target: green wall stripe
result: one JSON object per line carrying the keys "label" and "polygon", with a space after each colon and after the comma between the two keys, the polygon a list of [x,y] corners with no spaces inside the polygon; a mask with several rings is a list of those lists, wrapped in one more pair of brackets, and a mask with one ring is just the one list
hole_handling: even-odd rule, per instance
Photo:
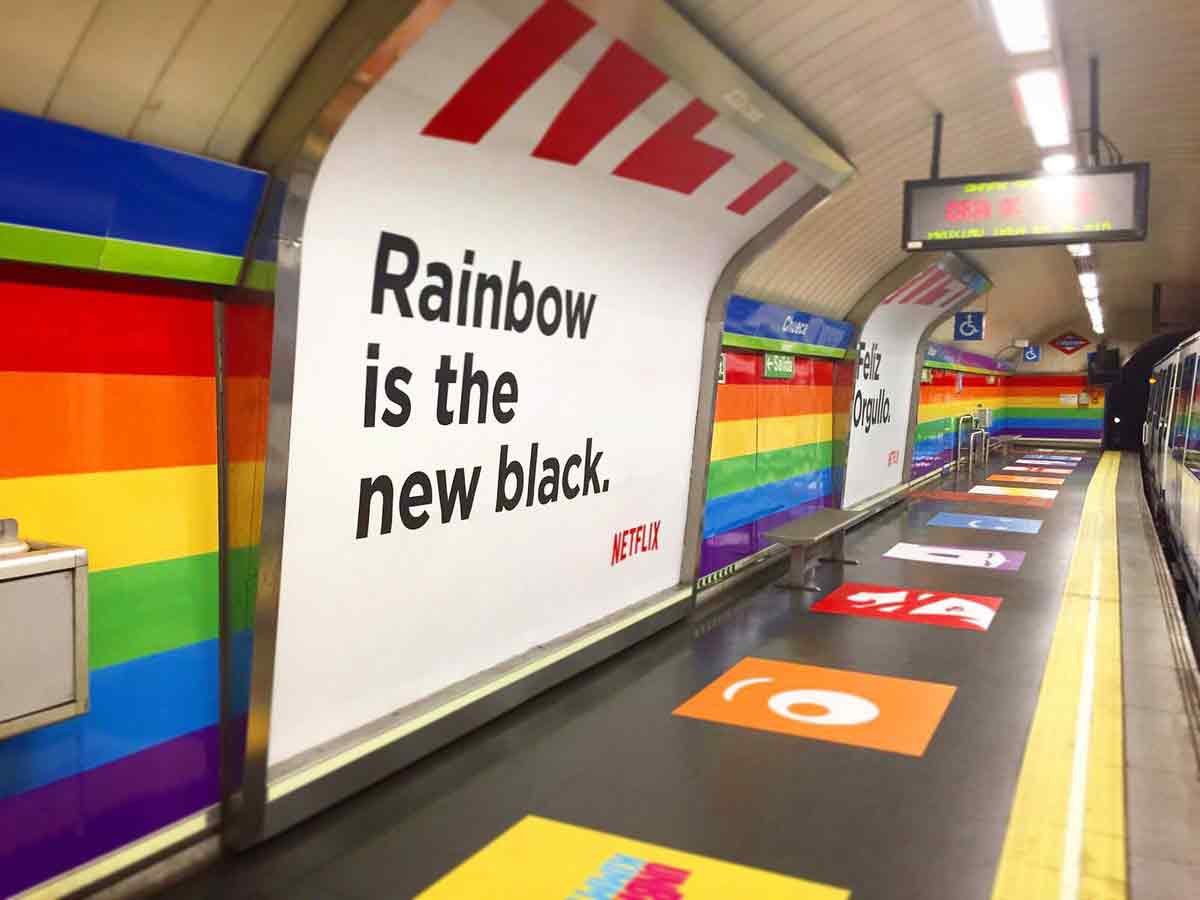
{"label": "green wall stripe", "polygon": [[707,489],[707,498],[711,499],[740,491],[752,487],[756,484],[755,478],[756,466],[756,453],[710,462]]}
{"label": "green wall stripe", "polygon": [[1098,419],[1103,417],[1103,411],[1101,407],[1075,408],[1069,407],[1047,408],[1030,408],[1010,406],[1006,408],[1007,416],[1013,418],[1048,418],[1061,419],[1065,418]]}
{"label": "green wall stripe", "polygon": [[833,459],[833,441],[812,443],[758,454],[749,454],[710,463],[707,499],[713,499],[761,485],[783,480],[830,467]]}
{"label": "green wall stripe", "polygon": [[[218,554],[210,553],[89,574],[89,668],[97,669],[214,638],[218,636]],[[249,628],[252,622],[253,598],[257,575],[257,548],[237,548],[229,553],[234,630]]]}
{"label": "green wall stripe", "polygon": [[0,222],[0,258],[28,262],[98,270],[118,273],[231,285],[237,283],[242,261],[240,257],[114,238],[108,238]]}
{"label": "green wall stripe", "polygon": [[839,359],[845,358],[846,350],[832,347],[795,342],[723,332],[722,346],[787,353],[795,355],[815,356]]}
{"label": "green wall stripe", "polygon": [[243,286],[249,289],[266,292],[270,292],[274,290],[277,272],[277,267],[275,263],[262,260],[251,260],[248,267],[246,277]]}
{"label": "green wall stripe", "polygon": [[103,271],[230,285],[237,283],[242,261],[240,257],[126,240],[109,238],[105,243],[100,265]]}
{"label": "green wall stripe", "polygon": [[102,237],[4,223],[0,223],[0,258],[31,263],[59,265],[76,268],[98,269],[105,241]]}

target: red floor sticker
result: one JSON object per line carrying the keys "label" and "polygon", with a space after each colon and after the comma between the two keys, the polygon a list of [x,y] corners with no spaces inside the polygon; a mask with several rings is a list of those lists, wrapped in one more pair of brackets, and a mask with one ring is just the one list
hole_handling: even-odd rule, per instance
{"label": "red floor sticker", "polygon": [[955,686],[750,657],[745,658],[674,711],[678,715],[737,726],[922,757],[956,691]]}
{"label": "red floor sticker", "polygon": [[927,490],[913,493],[913,497],[924,499],[957,502],[977,502],[994,503],[1035,508],[1051,508],[1053,500],[1034,497],[1013,496],[979,495],[943,490]]}
{"label": "red floor sticker", "polygon": [[907,621],[951,628],[986,632],[1002,602],[1002,598],[964,594],[953,594],[859,583],[846,583],[813,605],[812,610],[818,612]]}

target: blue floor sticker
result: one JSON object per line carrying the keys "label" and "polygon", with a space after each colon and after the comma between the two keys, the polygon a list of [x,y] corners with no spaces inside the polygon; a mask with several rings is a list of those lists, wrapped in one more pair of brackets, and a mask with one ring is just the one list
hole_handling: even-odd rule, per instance
{"label": "blue floor sticker", "polygon": [[932,526],[952,527],[991,531],[1002,531],[1029,534],[1037,534],[1040,530],[1043,520],[1012,517],[1008,517],[940,512],[927,523]]}

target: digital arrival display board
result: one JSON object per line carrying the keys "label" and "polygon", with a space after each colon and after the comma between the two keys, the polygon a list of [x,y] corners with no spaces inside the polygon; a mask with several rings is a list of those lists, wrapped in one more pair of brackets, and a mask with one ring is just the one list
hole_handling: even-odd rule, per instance
{"label": "digital arrival display board", "polygon": [[1136,163],[1057,174],[1042,172],[978,176],[905,182],[902,247],[907,250],[964,249],[1112,241],[1143,241],[1147,235],[1148,213],[1149,163]]}

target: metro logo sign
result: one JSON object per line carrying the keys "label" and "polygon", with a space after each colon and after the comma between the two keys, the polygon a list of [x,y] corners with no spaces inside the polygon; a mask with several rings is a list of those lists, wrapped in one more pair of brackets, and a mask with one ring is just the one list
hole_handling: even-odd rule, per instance
{"label": "metro logo sign", "polygon": [[846,583],[813,605],[812,610],[816,612],[908,621],[949,628],[986,632],[1002,602],[1001,598],[963,594],[954,594],[858,583]]}
{"label": "metro logo sign", "polygon": [[[421,131],[426,136],[477,144],[536,82],[596,26],[592,19],[565,0],[546,0],[475,70]],[[621,40],[612,42],[552,121],[531,155],[569,165],[578,165],[604,140],[670,80],[667,75]],[[640,144],[611,171],[613,175],[689,195],[735,158],[732,152],[699,139],[695,136],[716,119],[719,113],[695,97]],[[726,210],[745,215],[798,172],[793,164],[781,160],[728,203]]]}
{"label": "metro logo sign", "polygon": [[1061,334],[1048,343],[1065,355],[1072,355],[1088,345],[1090,341],[1072,332],[1066,332]]}

